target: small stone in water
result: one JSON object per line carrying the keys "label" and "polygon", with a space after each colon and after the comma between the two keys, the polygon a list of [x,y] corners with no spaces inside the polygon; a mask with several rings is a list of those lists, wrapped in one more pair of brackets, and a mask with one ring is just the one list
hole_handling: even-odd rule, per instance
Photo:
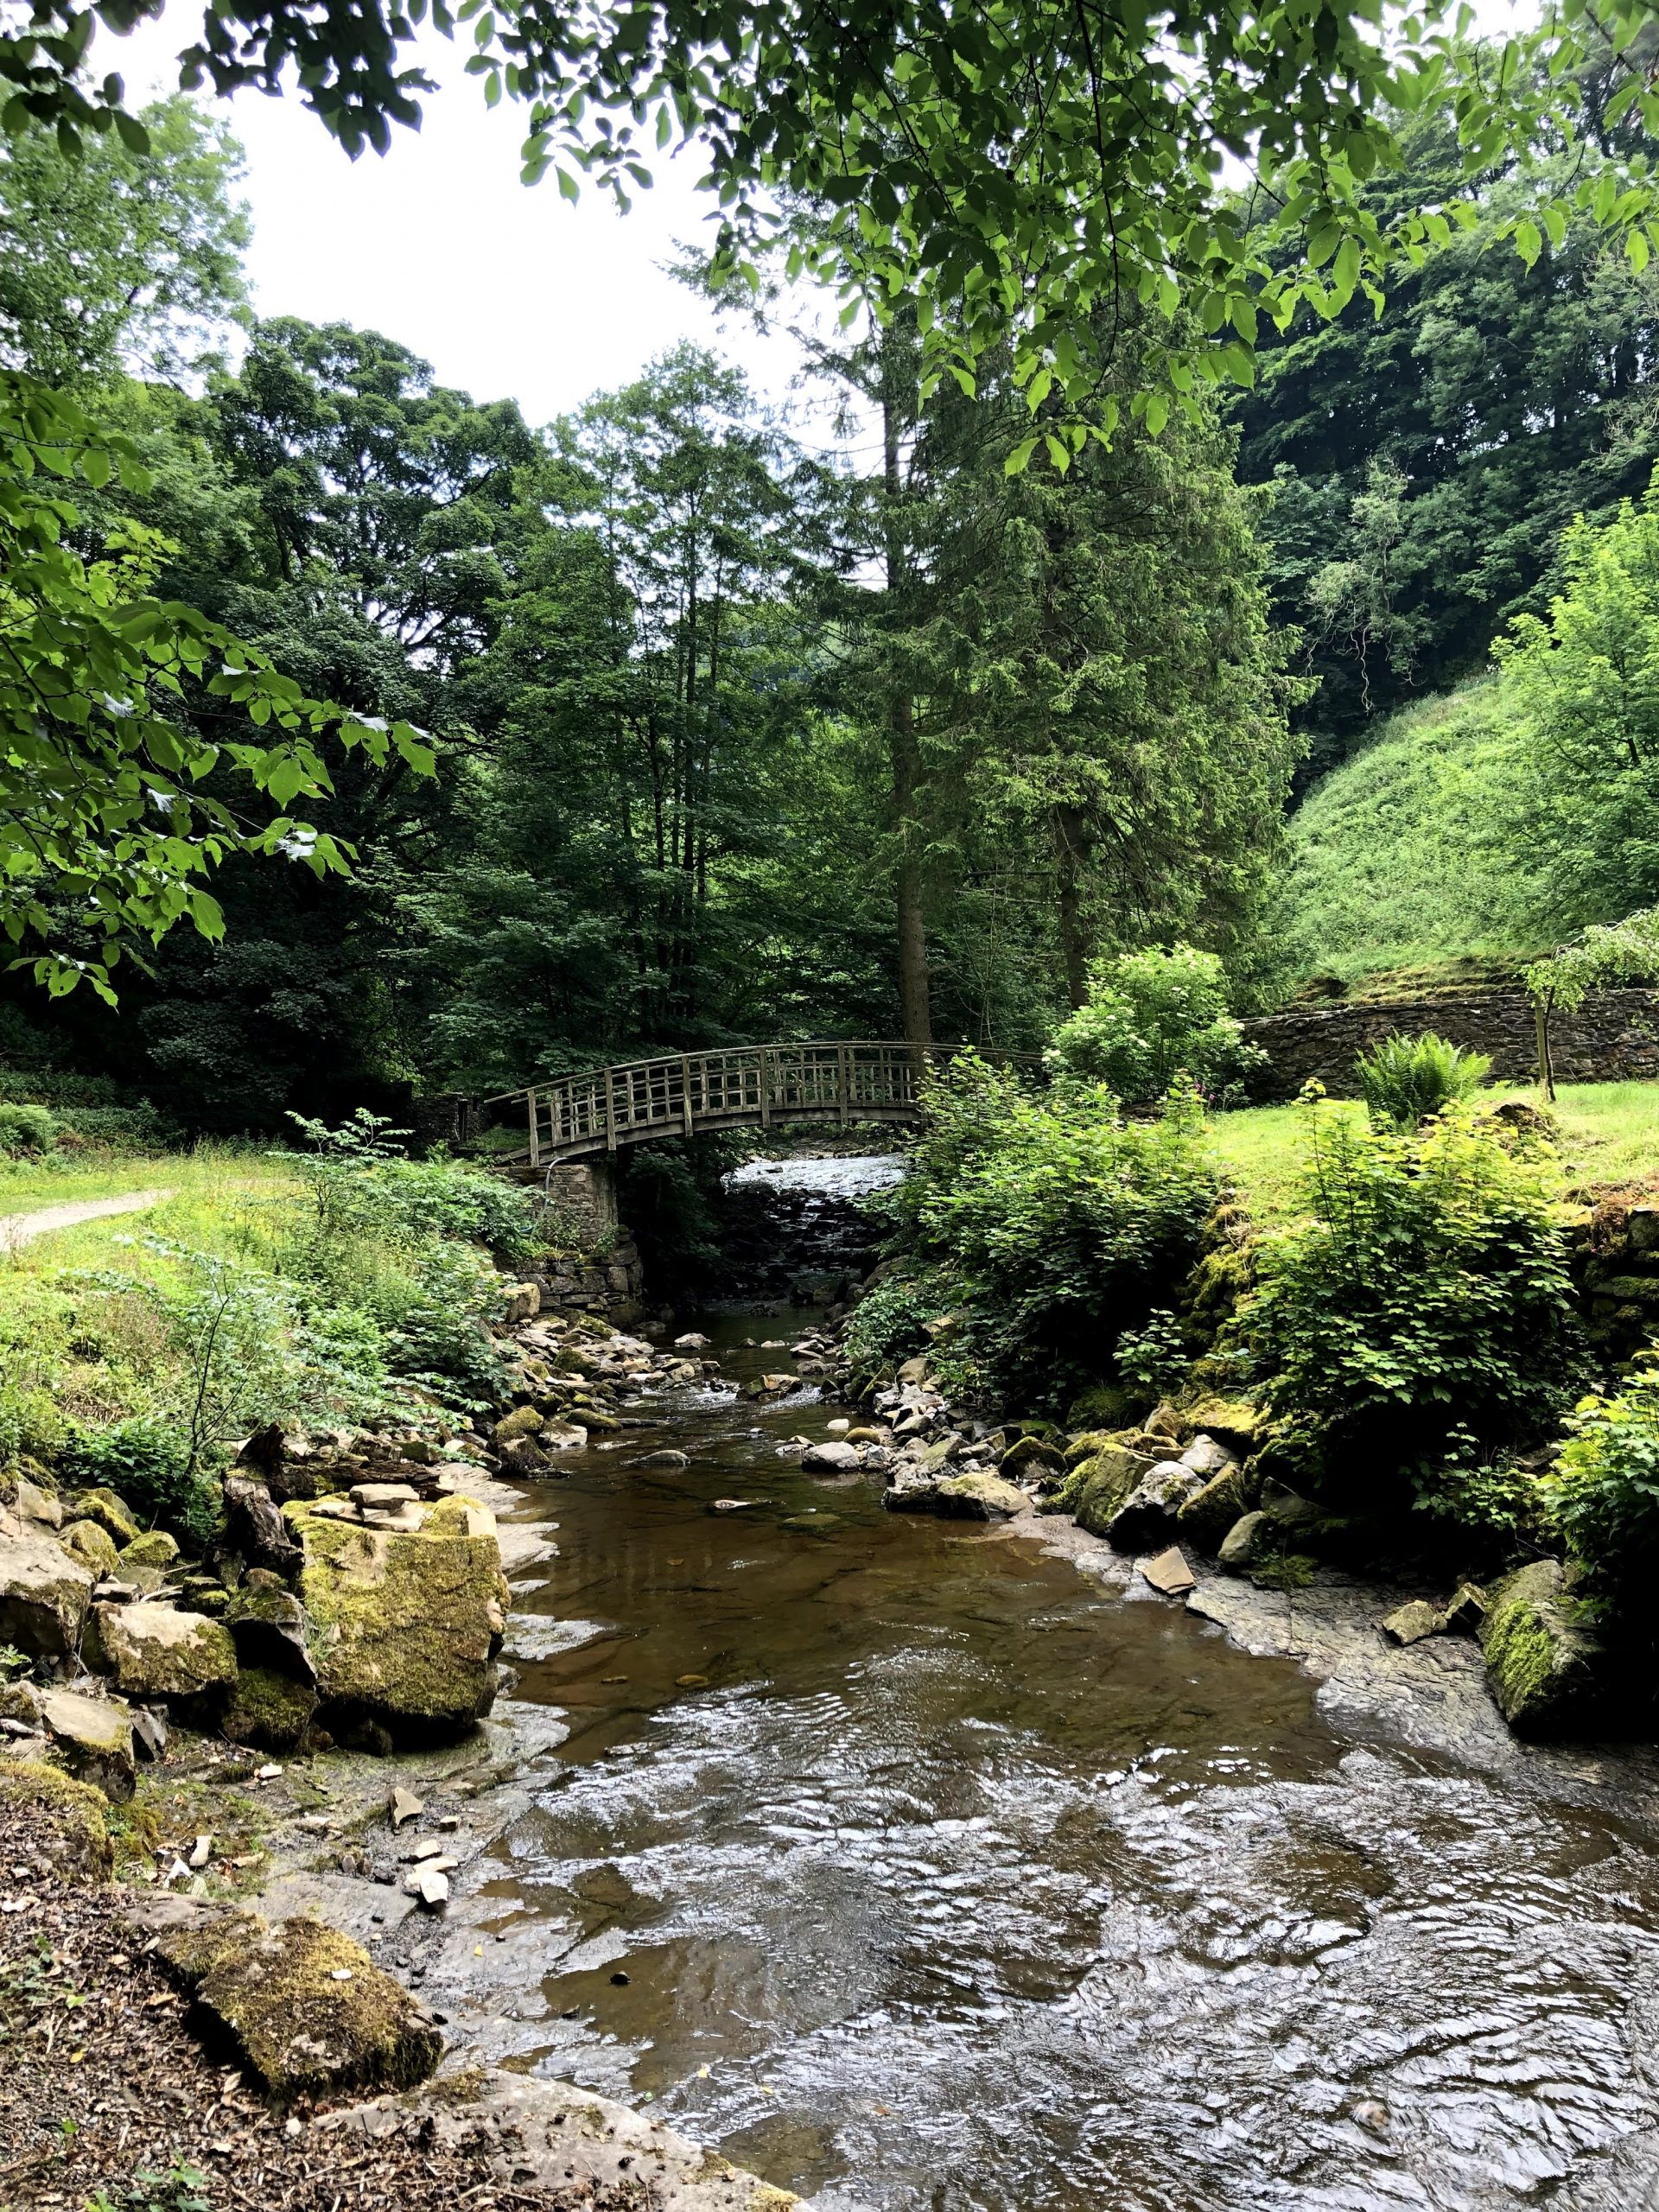
{"label": "small stone in water", "polygon": [[613,1974],[610,1978],[613,1984],[618,1986],[625,1986],[628,1984],[630,1978],[626,1972],[618,1971]]}
{"label": "small stone in water", "polygon": [[684,1688],[700,1688],[708,1686],[709,1679],[707,1675],[696,1673],[685,1673],[676,1678],[676,1686]]}
{"label": "small stone in water", "polygon": [[827,1422],[826,1426],[827,1433],[832,1436],[845,1436],[850,1428],[851,1425],[850,1421],[845,1418],[836,1418]]}
{"label": "small stone in water", "polygon": [[1385,2104],[1375,2100],[1364,2100],[1352,2107],[1352,2116],[1357,2124],[1375,2133],[1384,2132],[1389,2125],[1390,2114]]}
{"label": "small stone in water", "polygon": [[405,1821],[416,1817],[424,1810],[423,1801],[400,1786],[392,1791],[389,1808],[391,1822],[394,1829],[400,1827]]}

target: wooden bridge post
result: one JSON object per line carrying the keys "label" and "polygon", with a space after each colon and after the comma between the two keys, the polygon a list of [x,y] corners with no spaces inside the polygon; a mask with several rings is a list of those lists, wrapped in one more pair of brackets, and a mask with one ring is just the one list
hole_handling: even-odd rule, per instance
{"label": "wooden bridge post", "polygon": [[607,1149],[613,1152],[616,1148],[616,1133],[613,1071],[608,1065],[605,1071],[605,1100]]}
{"label": "wooden bridge post", "polygon": [[539,1168],[539,1139],[537,1100],[535,1088],[531,1087],[527,1090],[530,1165],[532,1170]]}
{"label": "wooden bridge post", "polygon": [[851,1063],[849,1048],[844,1045],[837,1046],[837,1104],[839,1124],[843,1129],[849,1127],[851,1104]]}
{"label": "wooden bridge post", "polygon": [[760,1050],[760,1069],[759,1101],[760,1126],[764,1128],[770,1126],[770,1048],[763,1046]]}
{"label": "wooden bridge post", "polygon": [[682,1111],[683,1134],[689,1137],[693,1134],[694,1121],[691,1090],[691,1063],[689,1057],[682,1056],[680,1062],[683,1090]]}

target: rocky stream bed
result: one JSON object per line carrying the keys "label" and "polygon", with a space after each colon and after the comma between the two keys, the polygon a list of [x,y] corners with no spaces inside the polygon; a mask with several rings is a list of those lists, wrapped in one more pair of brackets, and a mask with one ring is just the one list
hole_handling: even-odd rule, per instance
{"label": "rocky stream bed", "polygon": [[[87,1994],[62,2057],[0,2076],[0,2105],[25,2153],[0,2170],[0,2206],[78,2205],[115,2153],[195,2158],[213,2205],[527,2205],[761,2212],[803,2197],[821,2212],[1128,2212],[1659,2208],[1659,1758],[1623,1746],[1522,1744],[1503,1725],[1474,1637],[1444,1632],[1402,1646],[1380,1624],[1421,1596],[1323,1571],[1295,1590],[1261,1587],[1185,1542],[1177,1574],[1039,1505],[1057,1470],[931,1402],[925,1371],[869,1408],[835,1403],[833,1344],[810,1313],[706,1315],[666,1347],[523,1312],[517,1330],[537,1390],[481,1464],[409,1461],[410,1498],[327,1491],[285,1511],[319,1566],[382,1531],[395,1547],[441,1511],[449,1541],[499,1550],[507,1679],[488,1714],[456,1742],[411,1746],[363,1670],[333,1666],[334,1749],[268,1753],[177,1726],[125,1819],[124,1892],[61,1888],[0,1777],[0,2007],[14,2030],[42,1942]],[[347,1985],[380,1993],[411,2080],[447,2045],[436,2080],[362,2102],[294,2084],[273,2108],[232,2054],[184,2035],[184,2021],[245,2005],[247,1961],[273,1960],[298,1925],[352,1940]],[[1171,1436],[1194,1494],[1225,1474],[1226,1443]]]}

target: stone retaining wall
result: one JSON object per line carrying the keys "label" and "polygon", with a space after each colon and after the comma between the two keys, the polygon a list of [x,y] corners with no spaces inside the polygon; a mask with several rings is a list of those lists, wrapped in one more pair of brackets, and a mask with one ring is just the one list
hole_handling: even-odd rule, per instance
{"label": "stone retaining wall", "polygon": [[[1537,1070],[1533,1002],[1524,989],[1514,988],[1394,1001],[1333,1001],[1297,1007],[1245,1021],[1246,1034],[1269,1056],[1268,1096],[1292,1099],[1309,1078],[1318,1078],[1333,1096],[1356,1095],[1355,1057],[1390,1034],[1433,1031],[1453,1043],[1490,1055],[1497,1081],[1531,1082]],[[1586,1082],[1659,1077],[1659,991],[1633,988],[1595,993],[1575,1014],[1556,1014],[1550,1025],[1556,1080]]]}

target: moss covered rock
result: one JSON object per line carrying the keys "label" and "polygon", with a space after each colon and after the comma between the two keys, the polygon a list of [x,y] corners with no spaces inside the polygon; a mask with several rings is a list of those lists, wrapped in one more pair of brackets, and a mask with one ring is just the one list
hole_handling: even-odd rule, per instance
{"label": "moss covered rock", "polygon": [[101,1604],[94,1608],[86,1650],[91,1662],[110,1675],[121,1694],[143,1701],[159,1699],[202,1708],[224,1700],[238,1675],[235,1649],[226,1629],[200,1614],[155,1603],[141,1602],[126,1605]]}
{"label": "moss covered rock", "polygon": [[1208,1394],[1180,1407],[1179,1419],[1181,1435],[1190,1438],[1204,1433],[1244,1459],[1260,1446],[1268,1430],[1268,1416],[1249,1400]]}
{"label": "moss covered rock", "polygon": [[543,1415],[532,1406],[524,1406],[518,1408],[496,1424],[493,1432],[493,1439],[498,1448],[522,1441],[538,1433],[545,1423]]}
{"label": "moss covered rock", "polygon": [[302,1602],[272,1577],[255,1582],[251,1575],[240,1589],[231,1594],[220,1617],[232,1638],[239,1666],[282,1671],[308,1684],[315,1684],[315,1668],[309,1645],[309,1625]]}
{"label": "moss covered rock", "polygon": [[1176,1518],[1179,1535],[1205,1550],[1214,1552],[1250,1504],[1249,1488],[1239,1463],[1230,1460],[1211,1475],[1200,1489],[1179,1509]]}
{"label": "moss covered rock", "polygon": [[1028,1434],[1016,1439],[1004,1452],[999,1462],[999,1473],[1010,1481],[1023,1474],[1034,1477],[1052,1475],[1057,1478],[1065,1473],[1067,1464],[1065,1453],[1045,1438]]}
{"label": "moss covered rock", "polygon": [[1563,1569],[1559,1560],[1545,1560],[1531,1563],[1497,1584],[1487,1595],[1488,1609],[1478,1631],[1492,1693],[1506,1720],[1517,1733],[1532,1736],[1560,1736],[1593,1724],[1601,1686],[1599,1677],[1602,1648],[1580,1619],[1575,1605],[1563,1595]]}
{"label": "moss covered rock", "polygon": [[314,1650],[324,1704],[346,1725],[359,1719],[379,1723],[404,1741],[459,1735],[489,1710],[497,1688],[495,1664],[509,1599],[494,1536],[463,1533],[470,1502],[452,1498],[432,1512],[419,1530],[394,1532],[302,1516],[296,1524],[305,1546],[299,1593],[315,1630]]}
{"label": "moss covered rock", "polygon": [[118,1556],[117,1545],[105,1529],[96,1521],[82,1518],[64,1527],[59,1539],[63,1547],[100,1580],[115,1573]]}
{"label": "moss covered rock", "polygon": [[10,1643],[31,1656],[55,1659],[72,1656],[80,1643],[94,1583],[93,1573],[52,1537],[42,1532],[0,1537],[0,1643]]}
{"label": "moss covered rock", "polygon": [[111,1802],[125,1802],[133,1796],[135,1786],[135,1755],[131,1726],[124,1707],[52,1685],[38,1693],[39,1716],[51,1737],[54,1758],[73,1777],[94,1788]]}
{"label": "moss covered rock", "polygon": [[73,1517],[92,1519],[99,1523],[119,1548],[137,1539],[142,1532],[137,1519],[119,1496],[109,1486],[99,1485],[78,1492],[69,1503]]}
{"label": "moss covered rock", "polygon": [[132,1567],[153,1568],[165,1573],[179,1558],[179,1546],[172,1535],[162,1530],[156,1529],[145,1532],[124,1547],[118,1557],[118,1572]]}
{"label": "moss covered rock", "polygon": [[241,1667],[220,1724],[221,1732],[232,1742],[270,1751],[289,1752],[302,1744],[320,1702],[315,1684],[279,1669],[255,1665]]}
{"label": "moss covered rock", "polygon": [[197,2024],[233,2052],[278,2101],[365,2088],[410,2087],[427,2078],[443,2053],[443,2037],[424,2008],[349,1937],[308,1917],[295,1917],[271,1928],[250,1913],[168,1916],[160,1927],[157,1953],[175,1980],[194,1994]]}
{"label": "moss covered rock", "polygon": [[949,1517],[1007,1519],[1032,1510],[1032,1498],[1016,1485],[988,1470],[973,1470],[939,1481],[937,1485],[938,1503],[935,1510]]}
{"label": "moss covered rock", "polygon": [[97,1884],[108,1878],[112,1866],[112,1853],[105,1821],[105,1802],[98,1790],[50,1765],[31,1761],[0,1759],[0,1824],[17,1829],[33,1859],[46,1862],[60,1879],[77,1884]]}
{"label": "moss covered rock", "polygon": [[1103,1383],[1091,1387],[1078,1396],[1068,1408],[1067,1423],[1071,1428],[1105,1432],[1120,1430],[1141,1418],[1152,1408],[1152,1395],[1144,1386],[1125,1383]]}
{"label": "moss covered rock", "polygon": [[1079,1526],[1097,1535],[1105,1536],[1109,1523],[1156,1462],[1150,1457],[1122,1442],[1113,1442],[1077,1465],[1065,1493],[1067,1505]]}

